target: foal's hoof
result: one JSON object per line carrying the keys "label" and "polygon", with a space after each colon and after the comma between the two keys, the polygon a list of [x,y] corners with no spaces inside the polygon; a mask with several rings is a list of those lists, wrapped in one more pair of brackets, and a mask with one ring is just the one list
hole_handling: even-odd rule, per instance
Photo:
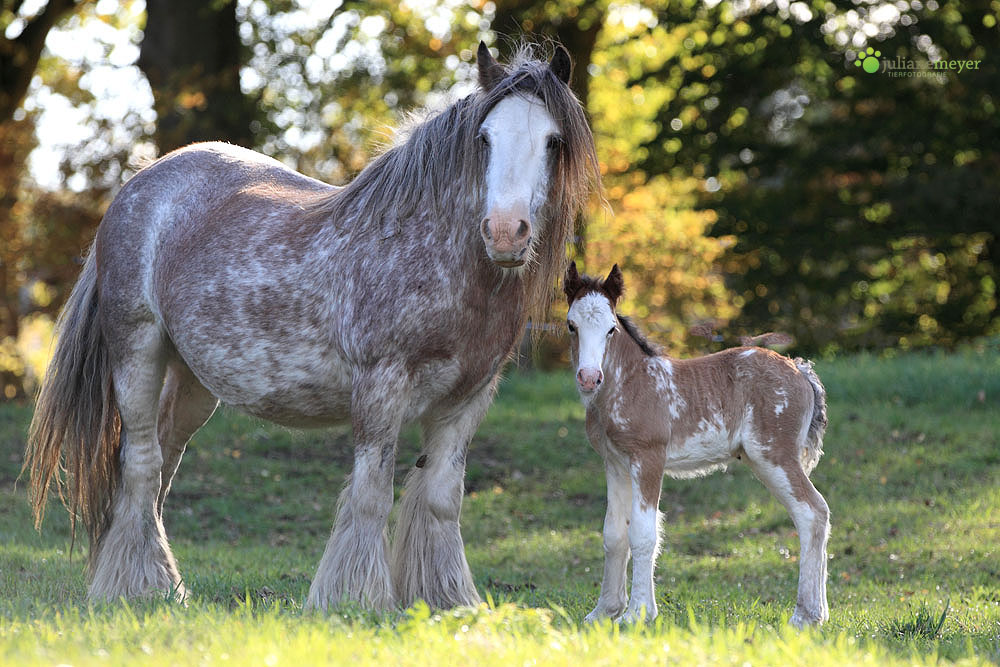
{"label": "foal's hoof", "polygon": [[650,610],[644,606],[637,609],[629,608],[623,615],[616,619],[616,623],[623,624],[638,624],[644,622],[649,624],[654,621],[658,614],[655,608]]}

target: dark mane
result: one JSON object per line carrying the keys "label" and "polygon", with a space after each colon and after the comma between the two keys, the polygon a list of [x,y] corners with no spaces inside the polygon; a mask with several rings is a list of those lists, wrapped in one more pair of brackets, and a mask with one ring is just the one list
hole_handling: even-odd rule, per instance
{"label": "dark mane", "polygon": [[533,46],[523,46],[507,68],[507,75],[490,90],[478,90],[435,115],[404,130],[396,144],[369,164],[350,184],[307,205],[312,213],[333,220],[335,225],[363,234],[392,234],[406,220],[421,216],[433,219],[435,224],[465,225],[478,234],[476,221],[486,207],[481,195],[485,179],[486,151],[475,138],[488,113],[503,99],[515,93],[539,98],[559,127],[563,141],[551,174],[550,197],[540,213],[545,230],[535,245],[539,252],[533,263],[538,269],[526,296],[532,318],[543,319],[563,263],[576,218],[594,187],[600,187],[600,178],[591,130],[578,99],[550,68],[548,61],[537,57]]}
{"label": "dark mane", "polygon": [[647,356],[653,357],[662,355],[662,351],[660,347],[649,340],[628,317],[615,313],[620,325],[625,331]]}

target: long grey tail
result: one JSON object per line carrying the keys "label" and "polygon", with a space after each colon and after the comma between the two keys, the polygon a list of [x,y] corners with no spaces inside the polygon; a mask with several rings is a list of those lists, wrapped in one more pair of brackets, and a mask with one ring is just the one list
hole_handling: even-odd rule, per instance
{"label": "long grey tail", "polygon": [[29,494],[37,527],[42,521],[50,488],[54,486],[70,513],[74,539],[77,518],[82,519],[90,538],[92,560],[98,538],[110,523],[111,497],[119,479],[121,423],[112,381],[111,359],[100,325],[97,280],[96,254],[92,248],[81,274],[57,322],[55,349],[44,378],[29,431],[23,469],[30,474]]}
{"label": "long grey tail", "polygon": [[793,362],[799,370],[811,385],[814,396],[814,406],[806,440],[806,446],[802,452],[802,464],[807,474],[811,473],[822,455],[823,437],[828,423],[826,401],[826,390],[814,369],[812,361],[796,358]]}

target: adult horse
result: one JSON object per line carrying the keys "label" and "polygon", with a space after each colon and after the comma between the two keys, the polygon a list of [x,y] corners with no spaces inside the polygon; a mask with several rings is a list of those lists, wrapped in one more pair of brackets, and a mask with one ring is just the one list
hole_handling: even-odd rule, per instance
{"label": "adult horse", "polygon": [[[506,68],[481,43],[478,51],[479,90],[412,128],[343,189],[321,183],[251,151],[219,143],[197,144],[168,154],[130,179],[111,204],[59,323],[59,335],[30,430],[26,458],[36,522],[40,522],[53,478],[73,517],[80,517],[90,537],[90,598],[110,599],[184,590],[162,523],[163,504],[186,444],[221,402],[286,426],[319,426],[351,420],[355,451],[353,470],[340,496],[335,522],[305,604],[322,609],[347,599],[377,610],[421,598],[438,607],[478,603],[459,528],[467,446],[493,397],[501,367],[511,354],[531,313],[543,313],[560,270],[572,224],[597,176],[593,139],[582,108],[568,87],[571,59],[560,46],[549,63],[521,52]],[[403,423],[421,424],[425,457],[408,475],[390,555],[387,537],[397,439]]]}

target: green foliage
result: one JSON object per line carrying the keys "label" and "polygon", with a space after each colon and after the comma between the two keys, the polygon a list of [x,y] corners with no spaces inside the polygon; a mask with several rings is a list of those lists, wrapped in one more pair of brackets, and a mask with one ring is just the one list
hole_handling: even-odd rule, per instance
{"label": "green foliage", "polygon": [[725,285],[718,266],[727,246],[735,242],[735,238],[711,238],[706,235],[717,219],[714,210],[696,210],[699,180],[688,176],[647,173],[636,167],[647,151],[641,146],[655,137],[652,120],[672,94],[665,86],[627,85],[635,77],[637,65],[660,57],[664,30],[648,26],[655,21],[652,12],[631,7],[632,14],[623,16],[621,8],[612,8],[597,43],[593,63],[594,74],[590,86],[590,107],[608,204],[592,210],[583,247],[584,271],[604,274],[617,262],[626,276],[626,293],[621,312],[638,318],[658,341],[668,344],[672,351],[683,352],[695,345],[688,329],[701,322],[724,323],[738,314],[737,301]]}
{"label": "green foliage", "polygon": [[[742,465],[704,479],[664,482],[665,548],[656,572],[661,619],[651,628],[582,627],[581,620],[596,601],[602,561],[601,526],[606,502],[601,461],[584,441],[583,412],[568,372],[511,374],[470,449],[462,528],[477,588],[493,601],[480,608],[438,612],[421,606],[381,616],[350,607],[328,616],[300,611],[332,521],[334,501],[351,461],[348,431],[294,432],[222,411],[190,445],[167,503],[164,519],[192,597],[186,608],[160,600],[104,605],[86,604],[81,547],[68,561],[68,520],[52,507],[41,535],[33,530],[23,482],[14,487],[30,409],[9,404],[0,409],[0,655],[11,664],[174,664],[198,661],[391,663],[558,664],[707,664],[983,664],[996,660],[1000,622],[996,550],[1000,540],[999,442],[1000,355],[994,345],[953,354],[850,355],[816,364],[829,390],[829,423],[823,459],[812,477],[831,505],[833,526],[829,560],[831,621],[822,629],[799,634],[785,626],[795,601],[798,540],[787,514]],[[419,455],[418,435],[410,430],[401,437],[397,480]]]}
{"label": "green foliage", "polygon": [[266,119],[257,130],[257,144],[265,153],[281,157],[303,171],[331,182],[344,182],[360,170],[380,147],[391,142],[391,129],[405,119],[405,114],[426,104],[439,104],[457,82],[473,83],[475,50],[480,37],[486,37],[491,15],[488,8],[454,3],[442,6],[381,0],[370,2],[318,3],[307,9],[294,2],[253,3],[237,6],[241,39],[252,52],[242,83],[248,93],[257,97]]}
{"label": "green foliage", "polygon": [[930,609],[926,603],[922,604],[912,616],[908,615],[903,617],[890,619],[885,623],[884,632],[890,636],[905,639],[935,639],[944,625],[948,613],[949,605],[946,601],[944,608],[939,617]]}
{"label": "green foliage", "polygon": [[[776,326],[794,333],[801,344],[814,349],[946,344],[998,331],[995,198],[992,186],[1000,177],[996,138],[1000,135],[1000,120],[994,96],[1000,85],[996,4],[983,0],[945,0],[879,12],[875,5],[821,2],[765,5],[749,10],[727,1],[711,6],[693,1],[658,4],[657,24],[643,36],[660,46],[656,55],[636,65],[628,87],[669,92],[652,121],[656,135],[644,142],[638,163],[647,172],[704,178],[702,205],[719,215],[712,234],[738,239],[722,265],[744,306],[738,325],[752,330]],[[931,61],[957,59],[980,62],[977,68],[905,77],[860,71],[853,63],[862,46],[875,46],[884,61],[901,58],[926,69]]]}

